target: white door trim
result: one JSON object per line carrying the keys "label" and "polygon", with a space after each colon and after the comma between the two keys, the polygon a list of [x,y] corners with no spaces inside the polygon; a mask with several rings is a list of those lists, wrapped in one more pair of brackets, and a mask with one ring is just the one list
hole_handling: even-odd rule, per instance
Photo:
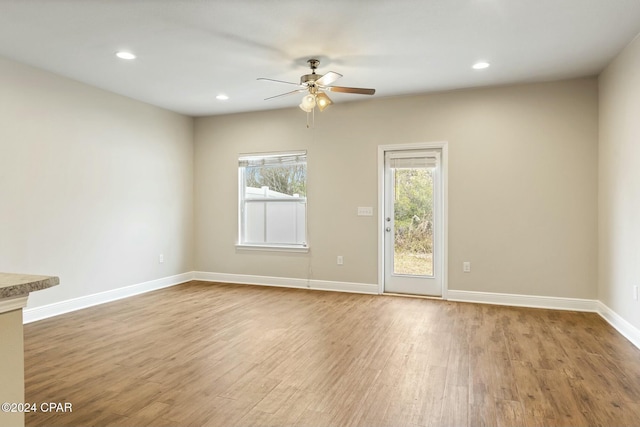
{"label": "white door trim", "polygon": [[441,149],[441,161],[442,171],[441,175],[442,183],[442,195],[443,199],[442,210],[443,244],[442,269],[442,299],[447,299],[448,285],[448,141],[433,142],[379,145],[378,148],[378,291],[381,295],[384,291],[385,264],[384,259],[384,216],[385,208],[384,191],[385,173],[384,166],[385,152],[390,151],[434,149]]}

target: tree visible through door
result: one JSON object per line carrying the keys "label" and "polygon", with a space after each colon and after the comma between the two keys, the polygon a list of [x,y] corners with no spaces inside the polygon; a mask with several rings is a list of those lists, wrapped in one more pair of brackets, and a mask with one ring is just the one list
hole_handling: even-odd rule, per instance
{"label": "tree visible through door", "polygon": [[433,231],[434,227],[433,204],[433,168],[400,168],[394,170],[394,216],[395,220],[394,253],[394,259],[393,266],[395,274],[433,276]]}

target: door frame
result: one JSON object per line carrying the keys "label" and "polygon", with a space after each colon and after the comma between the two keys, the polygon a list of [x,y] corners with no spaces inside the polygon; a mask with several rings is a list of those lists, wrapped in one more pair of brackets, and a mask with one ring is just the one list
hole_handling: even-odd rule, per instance
{"label": "door frame", "polygon": [[446,301],[448,290],[448,141],[379,145],[378,148],[378,294],[384,294],[385,268],[385,240],[385,234],[384,230],[385,224],[384,218],[385,214],[385,199],[384,195],[385,185],[385,153],[389,151],[418,150],[422,150],[437,149],[441,150],[441,176],[442,194],[441,215],[442,255],[440,262],[442,263],[442,299]]}

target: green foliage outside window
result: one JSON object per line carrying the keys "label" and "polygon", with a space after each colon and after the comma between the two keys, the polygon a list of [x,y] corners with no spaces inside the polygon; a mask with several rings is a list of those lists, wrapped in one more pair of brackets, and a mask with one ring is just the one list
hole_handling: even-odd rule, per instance
{"label": "green foliage outside window", "polygon": [[421,168],[413,169],[395,169],[395,242],[397,251],[416,254],[431,254],[433,249],[433,174],[431,169]]}

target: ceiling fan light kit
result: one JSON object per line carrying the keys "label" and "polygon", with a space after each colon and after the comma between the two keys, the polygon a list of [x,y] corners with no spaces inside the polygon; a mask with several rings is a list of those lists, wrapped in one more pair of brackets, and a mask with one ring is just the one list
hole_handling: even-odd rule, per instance
{"label": "ceiling fan light kit", "polygon": [[312,94],[308,94],[303,97],[300,106],[300,108],[304,111],[308,113],[311,112],[316,105],[316,99],[314,95]]}
{"label": "ceiling fan light kit", "polygon": [[316,103],[321,113],[325,109],[330,105],[334,103],[332,101],[325,93],[321,92],[316,95]]}
{"label": "ceiling fan light kit", "polygon": [[[293,94],[306,92],[298,106],[309,115],[309,113],[313,113],[316,106],[321,112],[334,103],[325,92],[328,91],[355,94],[374,95],[375,89],[345,87],[330,85],[343,76],[337,72],[330,71],[323,75],[317,74],[315,72],[321,61],[312,58],[307,61],[311,70],[310,74],[301,75],[299,84],[291,82],[284,81],[266,78],[258,78],[258,80],[266,80],[281,83],[297,85],[298,89],[278,95],[266,98],[268,100]],[[307,127],[309,127],[309,117],[307,117]]]}

